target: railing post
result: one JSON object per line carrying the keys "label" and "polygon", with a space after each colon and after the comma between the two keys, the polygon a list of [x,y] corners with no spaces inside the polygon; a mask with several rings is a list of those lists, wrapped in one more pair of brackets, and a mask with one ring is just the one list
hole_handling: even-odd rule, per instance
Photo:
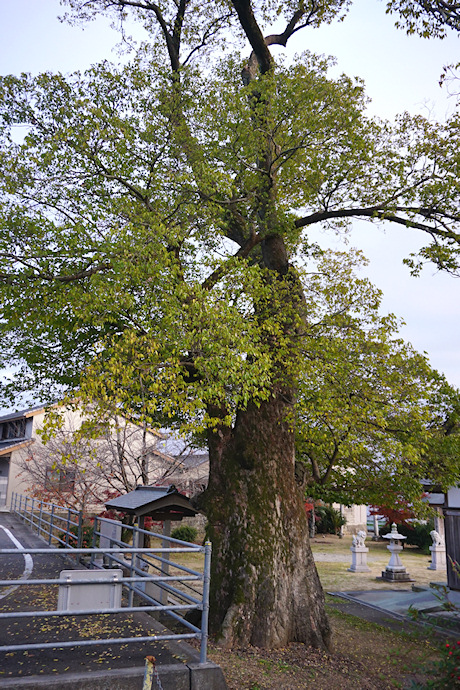
{"label": "railing post", "polygon": [[77,536],[77,548],[82,548],[83,525],[83,515],[82,511],[79,511],[78,521]]}
{"label": "railing post", "polygon": [[208,540],[205,544],[204,570],[203,577],[203,588],[202,609],[201,632],[200,657],[200,663],[206,663],[207,655],[208,624],[209,610],[210,569],[211,564],[212,544]]}
{"label": "railing post", "polygon": [[[163,523],[163,534],[165,538],[162,541],[162,548],[167,548],[171,547],[171,542],[167,539],[171,534],[171,520],[166,519]],[[168,552],[161,554],[165,562],[162,562],[161,569],[161,574],[169,577],[170,571],[170,567],[169,562],[170,556]],[[163,582],[160,586],[161,592],[161,598],[160,600],[163,605],[168,605],[168,593],[167,584]]]}
{"label": "railing post", "polygon": [[[92,547],[96,549],[96,545],[98,526],[98,518],[95,516],[93,519],[93,526]],[[90,563],[90,568],[93,568],[95,558],[94,553],[95,552],[91,552]],[[100,532],[100,528],[99,526],[99,530]]]}
{"label": "railing post", "polygon": [[41,538],[42,527],[42,523],[43,507],[43,501],[40,501],[39,517],[38,522],[38,534]]}
{"label": "railing post", "polygon": [[[78,513],[78,522],[77,529],[76,540],[73,541],[74,545],[77,549],[82,547],[83,533],[83,512],[80,510]],[[76,564],[80,563],[84,563],[82,554],[75,555],[75,560]]]}
{"label": "railing post", "polygon": [[66,534],[66,538],[65,543],[66,541],[66,546],[69,547],[69,543],[70,527],[70,508],[68,508],[67,511],[67,519]]}
{"label": "railing post", "polygon": [[49,545],[51,545],[53,529],[54,517],[54,508],[55,508],[54,504],[52,504],[49,525],[49,537],[48,541]]}
{"label": "railing post", "polygon": [[[134,604],[134,589],[135,583],[130,581],[129,585],[129,589],[128,606],[131,608]],[[134,569],[136,566],[137,558],[137,554],[131,553],[130,578],[134,577],[136,574]],[[137,530],[136,525],[133,524],[132,535],[133,548],[138,548],[138,540],[139,534]]]}
{"label": "railing post", "polygon": [[22,517],[21,513],[22,507],[22,499],[23,497],[21,493],[20,498],[18,513],[20,517],[21,516]]}
{"label": "railing post", "polygon": [[31,523],[30,523],[32,528],[35,527],[34,516],[35,503],[35,499],[36,498],[32,497],[31,512]]}

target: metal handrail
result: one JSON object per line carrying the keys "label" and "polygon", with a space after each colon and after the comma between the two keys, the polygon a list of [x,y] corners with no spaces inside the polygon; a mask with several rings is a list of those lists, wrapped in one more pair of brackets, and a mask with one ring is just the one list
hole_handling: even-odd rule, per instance
{"label": "metal handrail", "polygon": [[[86,640],[84,645],[99,644],[115,644],[137,641],[199,638],[200,642],[200,662],[205,664],[207,653],[207,632],[209,601],[209,582],[211,547],[209,542],[202,546],[190,543],[133,526],[122,525],[131,532],[134,545],[109,537],[97,530],[97,523],[114,521],[99,517],[95,519],[93,545],[87,548],[82,547],[82,531],[84,520],[83,512],[13,493],[10,509],[48,541],[49,548],[0,549],[0,555],[25,554],[36,555],[91,556],[91,569],[104,569],[94,561],[94,555],[103,555],[109,562],[109,566],[118,564],[130,573],[128,577],[119,578],[116,582],[128,591],[128,605],[120,608],[52,611],[21,611],[0,613],[0,619],[16,618],[106,614],[111,613],[163,612],[183,625],[191,632],[175,633],[142,637]],[[0,586],[35,586],[39,585],[62,586],[107,584],[107,580],[80,579],[70,582],[49,578],[31,580],[0,580]],[[81,640],[62,642],[0,646],[0,652],[77,646],[83,644]],[[204,555],[203,572],[197,571],[170,560],[169,556],[178,553],[199,553]],[[179,614],[196,608],[202,612],[201,628],[196,627]],[[137,547],[141,534],[162,540],[163,547],[145,548]],[[157,600],[141,587],[147,583],[154,583],[163,594],[164,601]],[[109,541],[110,546],[103,548],[96,546],[96,540],[102,536]],[[142,570],[142,563],[154,568],[159,574],[149,574]],[[203,594],[189,585],[191,581],[203,583]],[[178,575],[170,575],[166,570],[169,565],[180,571]],[[172,584],[181,584],[197,596],[182,591]],[[134,607],[134,595],[143,605]],[[168,594],[173,595],[176,601],[168,603]],[[131,561],[122,559],[125,553],[131,556]],[[146,557],[153,559],[153,563],[146,561]],[[59,545],[57,549],[52,544]]]}

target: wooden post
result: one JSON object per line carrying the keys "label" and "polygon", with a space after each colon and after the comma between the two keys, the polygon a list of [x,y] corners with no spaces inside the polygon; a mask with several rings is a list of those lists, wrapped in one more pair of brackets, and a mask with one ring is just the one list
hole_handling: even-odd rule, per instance
{"label": "wooden post", "polygon": [[448,508],[444,510],[445,522],[446,562],[447,560],[447,579],[449,589],[456,590],[460,590],[460,575],[457,569],[460,564],[460,509],[452,509]]}

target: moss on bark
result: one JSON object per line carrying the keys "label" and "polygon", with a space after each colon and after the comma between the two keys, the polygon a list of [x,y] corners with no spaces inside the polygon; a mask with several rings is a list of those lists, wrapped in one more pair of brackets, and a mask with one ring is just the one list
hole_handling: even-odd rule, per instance
{"label": "moss on bark", "polygon": [[324,607],[324,597],[309,545],[307,523],[301,490],[295,480],[294,446],[293,433],[286,420],[285,390],[279,392],[259,407],[251,405],[244,411],[239,412],[233,429],[222,428],[212,433],[209,440],[210,458],[210,482],[202,501],[208,517],[208,535],[213,544],[211,587],[210,632],[226,645],[252,645],[264,647],[282,646],[291,641],[300,641],[322,649],[330,645],[330,630]]}

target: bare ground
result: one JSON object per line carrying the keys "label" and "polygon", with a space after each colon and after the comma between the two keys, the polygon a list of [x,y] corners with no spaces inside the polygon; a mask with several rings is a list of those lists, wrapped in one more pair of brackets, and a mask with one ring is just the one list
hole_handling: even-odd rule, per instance
{"label": "bare ground", "polygon": [[215,646],[210,648],[210,658],[221,665],[230,690],[293,690],[311,688],[318,690],[384,690],[392,688],[408,688],[413,681],[420,682],[429,677],[424,671],[428,661],[436,659],[436,642],[403,633],[394,632],[376,624],[366,622],[335,610],[329,605],[328,610],[334,632],[334,652],[328,655],[300,644],[293,644],[286,648],[275,650],[265,650],[253,648],[235,650],[230,653]]}
{"label": "bare ground", "polygon": [[[327,597],[327,607],[334,633],[334,649],[332,654],[325,654],[300,644],[292,644],[283,649],[269,650],[251,648],[228,651],[211,644],[209,657],[222,667],[230,690],[298,690],[308,688],[316,690],[386,690],[392,688],[409,688],[413,682],[422,683],[430,678],[429,669],[430,663],[437,659],[438,640],[426,629],[407,630],[401,625],[382,619],[382,624],[367,621],[343,611],[335,598]],[[390,559],[385,543],[369,543],[369,562],[372,572],[365,574],[349,573],[351,538],[338,539],[330,536],[314,539],[312,545],[324,591],[379,589],[395,588],[394,584],[389,585],[376,579]],[[428,571],[429,557],[414,549],[405,549],[402,559],[411,575],[420,584],[445,580],[445,573]],[[410,589],[410,585],[404,584],[400,589]]]}

